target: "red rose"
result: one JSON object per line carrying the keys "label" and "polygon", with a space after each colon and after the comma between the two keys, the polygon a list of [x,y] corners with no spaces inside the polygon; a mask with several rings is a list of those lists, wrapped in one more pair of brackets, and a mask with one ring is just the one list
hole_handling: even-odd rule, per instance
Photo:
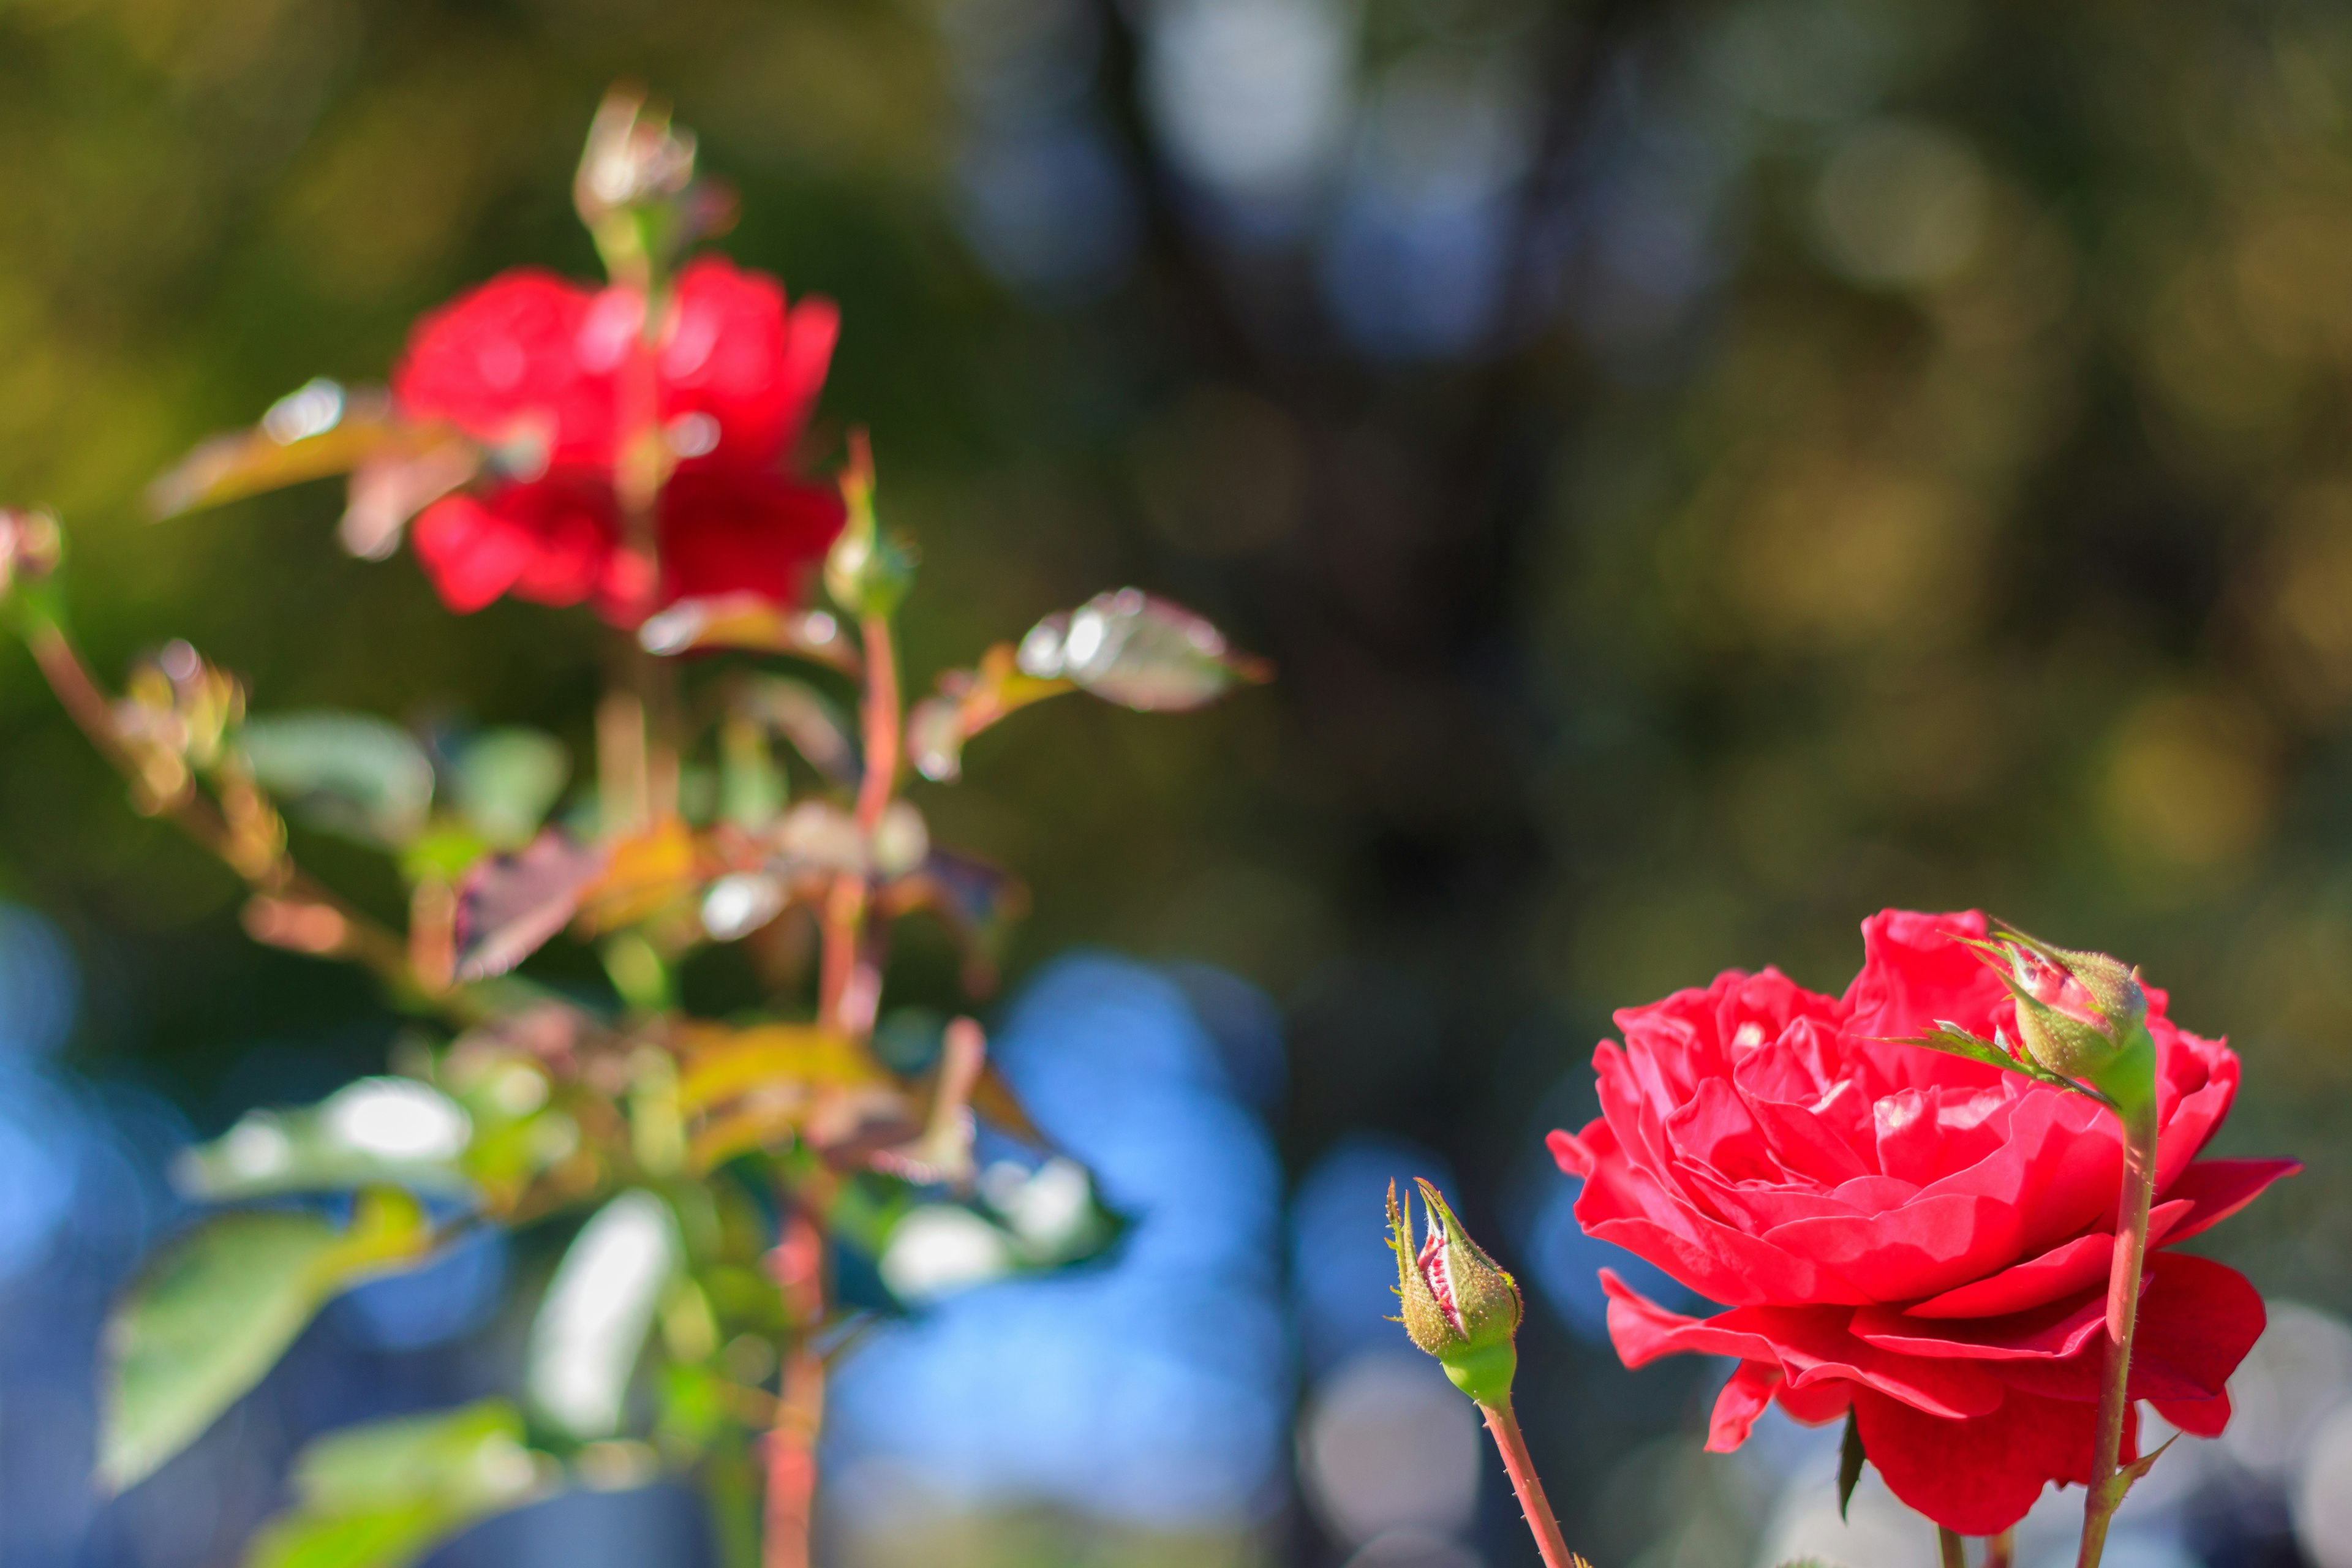
{"label": "red rose", "polygon": [[[2116,1119],[2095,1102],[1987,1065],[1896,1042],[1948,1021],[1987,1037],[2015,1037],[2014,1004],[1984,962],[1951,934],[1986,935],[1985,917],[1885,911],[1864,923],[1866,964],[1842,999],[1807,992],[1774,971],[1725,973],[1711,986],[1616,1015],[1625,1043],[1603,1042],[1595,1054],[1602,1115],[1577,1135],[1556,1131],[1549,1142],[1563,1171],[1585,1178],[1575,1213],[1587,1233],[1632,1250],[1728,1310],[1702,1321],[1646,1302],[1605,1269],[1611,1337],[1629,1367],[1684,1350],[1740,1358],[1715,1406],[1707,1447],[1736,1449],[1769,1400],[1810,1424],[1853,1413],[1865,1450],[1898,1498],[1962,1534],[1990,1535],[2016,1522],[2049,1481],[2086,1483],[2092,1464],[2105,1300],[2124,1153]],[[2264,1325],[2261,1298],[2237,1272],[2199,1257],[2150,1254],[2129,1388],[2182,1430],[2211,1436],[2229,1420],[2225,1383]],[[2149,989],[2147,1026],[2158,1046],[2160,1134],[2150,1246],[2168,1247],[2233,1213],[2297,1165],[2292,1161],[2193,1160],[2227,1113],[2241,1071],[2233,1052],[2170,1024],[2163,993]]]}
{"label": "red rose", "polygon": [[446,605],[464,613],[507,595],[552,605],[587,602],[623,625],[675,598],[748,592],[791,602],[842,524],[842,504],[831,489],[797,482],[782,466],[822,386],[838,329],[831,302],[808,299],[790,308],[775,279],[709,258],[683,268],[652,354],[656,415],[679,460],[661,496],[657,525],[663,584],[655,596],[641,563],[623,550],[612,474],[619,450],[623,368],[641,338],[644,300],[630,289],[593,289],[540,270],[512,270],[420,320],[392,383],[400,407],[411,417],[445,419],[486,443],[534,442],[544,447],[543,468],[435,502],[411,531],[420,562]]}

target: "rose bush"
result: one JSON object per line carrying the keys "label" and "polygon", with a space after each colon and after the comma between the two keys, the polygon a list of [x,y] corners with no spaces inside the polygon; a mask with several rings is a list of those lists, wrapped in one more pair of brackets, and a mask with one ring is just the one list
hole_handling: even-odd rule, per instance
{"label": "rose bush", "polygon": [[[1585,1181],[1575,1212],[1587,1233],[1635,1252],[1727,1310],[1695,1320],[1645,1300],[1604,1269],[1612,1340],[1629,1367],[1685,1350],[1739,1358],[1714,1408],[1707,1447],[1736,1449],[1769,1401],[1809,1424],[1853,1415],[1866,1454],[1904,1502],[1960,1534],[1992,1534],[2016,1522],[2048,1481],[2085,1483],[2090,1472],[2123,1150],[2117,1121],[2099,1102],[1992,1067],[1901,1043],[1947,1023],[2005,1043],[2016,1039],[2015,1005],[1994,972],[1958,937],[1985,937],[1985,917],[1888,911],[1864,922],[1865,965],[1842,998],[1809,992],[1774,971],[1724,973],[1712,985],[1616,1015],[1624,1043],[1603,1041],[1594,1057],[1602,1114],[1580,1132],[1554,1131],[1549,1145],[1563,1170]],[[2263,1327],[2263,1304],[2242,1275],[2209,1259],[2167,1252],[2149,1258],[2129,1392],[2186,1432],[2218,1435],[2231,1415],[2225,1383]],[[2149,988],[2147,1026],[2158,1047],[2159,1138],[2150,1246],[2165,1248],[2209,1228],[2297,1166],[2289,1160],[2196,1160],[2227,1113],[2241,1075],[2236,1055],[2169,1022],[2163,992]]]}
{"label": "rose bush", "polygon": [[[523,454],[485,487],[439,499],[416,520],[411,533],[418,559],[445,603],[467,613],[508,595],[551,605],[590,602],[609,619],[626,626],[676,598],[749,592],[777,602],[795,601],[843,522],[836,489],[796,481],[783,465],[823,384],[837,332],[837,310],[821,298],[789,305],[776,279],[709,257],[685,267],[670,293],[666,321],[646,339],[644,294],[625,286],[592,289],[535,268],[511,270],[422,319],[392,380],[394,401],[410,420],[443,420],[484,443]],[[651,416],[675,465],[657,501],[660,584],[624,546],[614,475],[621,452],[628,363],[639,351],[650,357]]]}

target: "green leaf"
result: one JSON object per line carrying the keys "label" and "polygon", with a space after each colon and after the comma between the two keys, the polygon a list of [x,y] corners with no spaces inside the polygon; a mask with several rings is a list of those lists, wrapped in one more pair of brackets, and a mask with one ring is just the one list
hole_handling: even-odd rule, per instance
{"label": "green leaf", "polygon": [[397,418],[383,388],[348,388],[320,377],[277,401],[255,428],[211,437],[149,486],[145,500],[152,514],[162,518],[354,469],[372,459],[414,452],[451,440],[454,434],[443,428],[412,426]]}
{"label": "green leaf", "polygon": [[521,1418],[508,1402],[489,1399],[452,1411],[365,1423],[330,1433],[308,1446],[295,1462],[293,1506],[264,1524],[247,1552],[246,1568],[399,1568],[467,1526],[545,1494],[553,1472],[552,1462],[525,1448]]}
{"label": "green leaf", "polygon": [[2022,1076],[2047,1086],[2074,1092],[2107,1105],[2108,1099],[2095,1089],[2044,1068],[2031,1059],[2009,1053],[1997,1045],[1948,1023],[1941,1023],[1924,1036],[1906,1037],[1890,1042],[1911,1045],[1969,1059]]}
{"label": "green leaf", "polygon": [[1020,672],[1037,679],[1066,679],[1103,699],[1139,710],[1182,710],[1202,707],[1238,683],[1265,681],[1272,673],[1265,661],[1234,652],[1222,632],[1202,616],[1180,605],[1129,588],[1097,595],[1076,610],[1046,616],[1025,636],[1017,653]]}
{"label": "green leaf", "polygon": [[318,710],[250,718],[237,731],[236,745],[256,781],[298,816],[322,829],[373,845],[398,848],[424,827],[434,791],[433,767],[421,747],[401,728],[374,716],[331,710]]}
{"label": "green leaf", "polygon": [[312,1213],[240,1212],[215,1218],[171,1247],[131,1290],[110,1322],[99,1472],[102,1483],[116,1491],[138,1482],[193,1440],[267,1373],[324,1302],[358,1280],[420,1259],[431,1241],[426,1219],[413,1199],[394,1190],[363,1193],[347,1228]]}
{"label": "green leaf", "polygon": [[437,1195],[469,1197],[474,1190],[460,1163],[473,1138],[467,1111],[435,1088],[405,1078],[371,1078],[355,1081],[314,1106],[288,1110],[260,1110],[247,1113],[221,1138],[184,1152],[173,1170],[177,1185],[193,1197],[217,1203],[293,1192],[320,1192],[387,1184]]}
{"label": "green leaf", "polygon": [[1852,1497],[1859,1482],[1866,1458],[1855,1414],[1850,1406],[1842,1439],[1838,1477],[1838,1494],[1841,1521],[1845,1520]]}
{"label": "green leaf", "polygon": [[457,752],[451,766],[451,795],[460,814],[483,840],[495,848],[514,848],[529,841],[541,826],[570,779],[572,764],[562,743],[540,731],[518,726],[488,730],[470,738]]}

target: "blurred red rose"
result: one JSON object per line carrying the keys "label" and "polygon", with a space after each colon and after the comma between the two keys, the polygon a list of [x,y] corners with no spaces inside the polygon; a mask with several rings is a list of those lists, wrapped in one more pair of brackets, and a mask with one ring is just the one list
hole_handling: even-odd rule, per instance
{"label": "blurred red rose", "polygon": [[812,298],[789,308],[776,279],[704,258],[678,274],[668,316],[651,346],[656,416],[677,460],[658,508],[662,580],[656,595],[641,563],[623,549],[613,474],[619,449],[623,368],[642,335],[644,300],[633,289],[588,288],[538,269],[511,270],[420,320],[393,379],[394,395],[407,416],[446,420],[483,442],[530,452],[531,467],[434,503],[411,531],[419,561],[446,604],[464,613],[507,595],[552,605],[591,602],[608,618],[627,625],[676,598],[751,591],[784,603],[794,599],[840,527],[843,508],[833,488],[797,481],[782,465],[820,391],[838,330],[832,303]]}
{"label": "blurred red rose", "polygon": [[[1577,1134],[1554,1131],[1549,1145],[1564,1171],[1585,1179],[1575,1214],[1587,1233],[1634,1252],[1728,1310],[1698,1321],[1649,1303],[1604,1269],[1612,1339],[1629,1367],[1682,1350],[1740,1359],[1715,1405],[1707,1447],[1733,1450],[1770,1400],[1808,1424],[1854,1415],[1866,1453],[1899,1499],[1963,1534],[1991,1534],[2017,1521],[2047,1482],[2088,1481],[2123,1151],[2116,1118],[2094,1101],[1983,1064],[1896,1042],[1947,1020],[1986,1037],[2015,1037],[2014,1006],[1995,974],[1951,933],[1984,936],[1984,917],[1885,911],[1864,923],[1866,964],[1842,999],[1808,992],[1769,968],[1616,1015],[1625,1043],[1602,1042],[1595,1056],[1602,1115]],[[2144,1289],[2129,1388],[2182,1430],[2215,1436],[2230,1417],[2225,1382],[2263,1328],[2263,1305],[2242,1276],[2209,1259],[2152,1253]],[[2169,1247],[2227,1217],[2297,1165],[2289,1160],[2193,1160],[2227,1113],[2241,1073],[2235,1054],[2167,1020],[2165,994],[2150,988],[2148,1026],[2158,1048],[2160,1138],[2151,1246]]]}

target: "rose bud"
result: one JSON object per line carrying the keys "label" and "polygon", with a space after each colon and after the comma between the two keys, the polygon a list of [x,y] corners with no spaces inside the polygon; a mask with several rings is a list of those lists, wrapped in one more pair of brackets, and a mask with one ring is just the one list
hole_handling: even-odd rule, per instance
{"label": "rose bud", "polygon": [[44,511],[28,511],[0,508],[0,599],[5,599],[16,584],[39,581],[54,572],[62,555],[61,531],[54,517]]}
{"label": "rose bud", "polygon": [[2141,991],[2138,972],[2103,952],[2075,952],[2068,947],[2054,947],[2014,931],[2004,931],[2010,994],[2018,1003],[2018,1034],[2036,1062],[2072,1079],[2096,1079],[2128,1048],[2147,1022],[2147,992]]}
{"label": "rose bud", "polygon": [[1388,1194],[1390,1242],[1399,1262],[1402,1321],[1415,1346],[1438,1359],[1454,1385],[1484,1406],[1507,1401],[1516,1369],[1515,1334],[1524,1313],[1516,1281],[1468,1237],[1437,1189],[1428,1181],[1416,1178],[1426,1205],[1428,1236],[1417,1251],[1412,1245],[1409,1197],[1401,1210],[1393,1182]]}
{"label": "rose bud", "polygon": [[823,575],[827,593],[837,605],[856,616],[887,618],[894,613],[913,585],[915,559],[911,549],[902,541],[881,532],[874,506],[875,477],[870,447],[864,430],[852,432],[848,462],[839,479],[847,518],[826,556]]}

